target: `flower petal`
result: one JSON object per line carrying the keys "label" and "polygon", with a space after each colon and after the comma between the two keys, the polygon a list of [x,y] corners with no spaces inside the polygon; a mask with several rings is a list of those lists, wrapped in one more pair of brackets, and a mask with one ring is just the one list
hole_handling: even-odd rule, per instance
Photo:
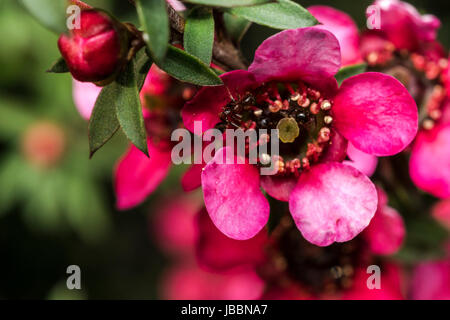
{"label": "flower petal", "polygon": [[81,82],[73,79],[73,97],[74,103],[77,109],[80,114],[84,119],[89,120],[97,98],[102,88],[95,85],[95,84],[88,82]]}
{"label": "flower petal", "polygon": [[200,195],[192,193],[190,194],[179,194],[175,193],[165,197],[160,201],[155,213],[150,215],[150,228],[151,234],[155,236],[158,243],[164,251],[177,256],[190,257],[194,251],[199,231],[197,225],[197,215],[203,204],[203,200]]}
{"label": "flower petal", "polygon": [[405,299],[403,292],[403,276],[402,269],[398,265],[391,263],[385,263],[382,267],[382,271],[380,277],[381,287],[378,289],[369,288],[367,284],[370,274],[367,273],[367,269],[359,267],[355,271],[355,275],[353,281],[353,286],[342,295],[342,299],[347,300],[401,300]]}
{"label": "flower petal", "polygon": [[162,286],[162,295],[164,299],[177,300],[252,300],[257,299],[262,295],[264,288],[264,282],[256,273],[253,269],[248,268],[227,273],[217,273],[204,271],[195,265],[184,262],[180,264],[164,275]]}
{"label": "flower petal", "polygon": [[377,209],[377,193],[375,187],[367,177],[355,169],[339,163],[324,163],[312,167],[309,171],[302,173],[296,187],[292,192],[289,202],[290,211],[298,228],[306,240],[320,246],[326,246],[336,242],[344,242],[352,239],[368,226]]}
{"label": "flower petal", "polygon": [[184,173],[181,179],[181,181],[182,187],[185,192],[189,192],[194,190],[200,187],[201,185],[201,177],[202,169],[203,169],[205,165],[203,164],[192,164]]}
{"label": "flower petal", "polygon": [[298,180],[294,177],[290,176],[287,177],[274,175],[265,175],[261,177],[261,187],[272,197],[280,201],[288,202],[290,194],[296,185]]}
{"label": "flower petal", "polygon": [[148,140],[148,150],[151,158],[147,158],[140,150],[138,150],[133,144],[118,164],[115,171],[115,191],[117,199],[117,208],[120,210],[127,210],[141,203],[151,193],[157,188],[167,175],[171,166],[171,153],[170,149],[161,149],[154,145],[150,138]]}
{"label": "flower petal", "polygon": [[221,75],[220,77],[225,84],[221,86],[204,87],[198,91],[194,98],[187,102],[183,108],[182,112],[182,116],[185,127],[192,132],[194,132],[194,122],[199,120],[202,124],[202,132],[212,128],[220,121],[219,115],[225,106],[230,102],[232,98],[237,99],[244,94],[248,90],[256,85],[255,80],[253,75],[247,71],[243,70],[235,70]]}
{"label": "flower petal", "polygon": [[413,147],[410,160],[410,175],[413,181],[418,187],[431,194],[437,197],[444,198],[450,197],[450,124],[439,125],[428,131],[423,130],[419,132]]}
{"label": "flower petal", "polygon": [[313,86],[320,85],[326,79],[330,79],[336,74],[340,67],[341,57],[340,52],[339,43],[335,36],[328,31],[310,27],[283,31],[265,40],[258,48],[255,53],[255,57],[254,61],[249,68],[249,71],[254,74],[258,82],[265,82],[273,80],[286,81],[294,81],[301,80],[306,82]]}
{"label": "flower petal", "polygon": [[248,164],[237,164],[236,159],[232,159],[234,164],[227,164],[222,161],[225,154],[229,157],[230,152],[225,152],[231,148],[227,147],[219,150],[213,159],[205,167],[202,173],[202,184],[206,208],[213,222],[219,230],[229,237],[238,240],[246,240],[252,238],[264,227],[268,220],[270,208],[267,200],[260,191],[260,182],[259,173],[256,167]]}
{"label": "flower petal", "polygon": [[323,25],[316,26],[316,28],[320,28],[331,32],[335,35],[339,42],[341,51],[342,61],[342,65],[347,65],[362,62],[362,60],[359,49],[359,32],[356,24],[350,16],[339,10],[326,6],[316,5],[308,8],[308,11]]}
{"label": "flower petal", "polygon": [[414,270],[412,278],[412,299],[417,300],[450,300],[450,260],[437,261],[423,262],[417,265],[417,266]]}
{"label": "flower petal", "polygon": [[350,142],[348,145],[347,153],[351,161],[345,161],[344,163],[353,167],[357,169],[369,177],[373,175],[376,169],[378,162],[378,158],[372,155],[363,152],[354,147]]}
{"label": "flower petal", "polygon": [[358,149],[369,154],[379,156],[387,156],[396,154],[406,148],[414,138],[417,132],[418,124],[418,116],[417,107],[413,99],[403,85],[393,77],[380,73],[368,72],[345,79],[335,99],[332,111],[335,119],[334,124],[338,131]]}
{"label": "flower petal", "polygon": [[373,253],[381,255],[388,255],[396,253],[400,248],[403,242],[405,235],[405,226],[401,215],[394,209],[386,206],[378,209],[369,226],[364,231],[364,237]]}
{"label": "flower petal", "polygon": [[447,200],[443,200],[438,203],[433,207],[432,212],[433,217],[449,230],[450,230],[450,199],[445,199]]}
{"label": "flower petal", "polygon": [[413,50],[417,49],[421,41],[431,41],[436,40],[437,30],[440,26],[440,21],[433,15],[422,15],[410,4],[402,1],[394,0],[378,0],[373,4],[379,8],[380,17],[379,15],[380,28],[394,44],[397,49],[404,49]]}
{"label": "flower petal", "polygon": [[242,241],[231,239],[219,231],[212,222],[205,209],[198,214],[197,223],[198,223],[199,235],[196,245],[197,260],[201,266],[209,270],[224,271],[229,270],[233,268],[247,266],[255,266],[263,261],[265,257],[265,245],[268,240],[266,231],[262,230],[252,239]]}
{"label": "flower petal", "polygon": [[331,130],[331,140],[329,146],[325,149],[324,153],[320,159],[321,162],[342,162],[347,156],[347,152],[348,142],[340,133],[335,130]]}

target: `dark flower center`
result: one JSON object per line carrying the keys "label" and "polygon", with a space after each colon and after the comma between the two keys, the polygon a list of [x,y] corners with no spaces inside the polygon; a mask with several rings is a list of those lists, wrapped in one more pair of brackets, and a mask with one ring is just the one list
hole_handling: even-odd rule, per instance
{"label": "dark flower center", "polygon": [[330,142],[331,126],[333,119],[330,114],[333,102],[325,98],[321,92],[310,87],[302,82],[294,83],[279,83],[271,82],[251,91],[240,97],[235,97],[229,104],[224,107],[220,117],[221,121],[216,127],[223,131],[227,129],[237,129],[250,130],[267,129],[270,135],[270,129],[279,129],[279,139],[280,155],[274,160],[271,154],[267,155],[273,161],[278,161],[279,166],[278,174],[291,174],[298,175],[303,169],[307,169],[313,163],[318,161]]}
{"label": "dark flower center", "polygon": [[269,253],[272,259],[273,267],[276,271],[270,274],[268,281],[280,286],[279,281],[286,282],[294,282],[311,292],[315,294],[334,294],[343,290],[349,289],[353,284],[355,270],[363,263],[362,240],[358,238],[344,243],[336,243],[327,247],[320,247],[312,244],[304,239],[293,224],[292,219],[284,216],[284,221],[282,221],[273,234],[275,240],[273,246],[268,249]]}

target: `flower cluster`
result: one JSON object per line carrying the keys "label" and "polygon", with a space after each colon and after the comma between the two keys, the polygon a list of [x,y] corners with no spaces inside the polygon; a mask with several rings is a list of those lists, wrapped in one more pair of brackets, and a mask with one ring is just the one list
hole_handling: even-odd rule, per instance
{"label": "flower cluster", "polygon": [[[278,130],[279,153],[271,149],[259,155],[256,163],[250,163],[249,150],[255,146],[247,139],[244,154],[236,155],[226,138],[210,161],[193,164],[181,178],[180,184],[186,193],[201,187],[203,198],[175,194],[158,217],[156,234],[167,250],[176,252],[178,267],[168,274],[164,283],[164,295],[169,298],[216,298],[220,299],[301,298],[386,299],[448,297],[448,287],[425,281],[429,273],[440,273],[444,283],[450,279],[447,256],[436,262],[420,264],[414,271],[409,289],[404,280],[406,272],[399,263],[385,258],[398,252],[405,242],[407,218],[430,210],[433,217],[445,226],[449,226],[450,172],[450,70],[446,53],[436,36],[440,23],[435,16],[421,14],[409,4],[395,0],[376,0],[373,5],[379,15],[379,29],[360,32],[350,16],[329,6],[314,6],[307,9],[322,24],[315,26],[284,30],[264,40],[255,51],[253,62],[245,69],[222,70],[212,63],[223,84],[214,86],[196,86],[176,79],[153,63],[140,92],[149,158],[132,144],[114,169],[114,186],[119,210],[126,210],[142,203],[168,176],[172,162],[172,131],[184,127],[196,136],[214,128],[225,134],[230,129],[243,131]],[[83,117],[89,119],[102,85],[112,82],[143,45],[142,34],[134,27],[117,21],[104,12],[89,8],[83,10],[81,29],[60,37],[59,48],[74,78],[74,101]],[[366,285],[366,266],[376,264],[384,270],[382,290],[370,291]],[[336,81],[340,74],[356,65],[366,65],[366,71]],[[441,200],[431,209],[431,196],[415,207],[414,197],[426,197],[418,188]],[[276,168],[271,175],[261,175],[259,169],[271,165]],[[267,144],[272,137],[267,136],[257,144]],[[197,132],[196,125],[201,124],[202,132]]]}

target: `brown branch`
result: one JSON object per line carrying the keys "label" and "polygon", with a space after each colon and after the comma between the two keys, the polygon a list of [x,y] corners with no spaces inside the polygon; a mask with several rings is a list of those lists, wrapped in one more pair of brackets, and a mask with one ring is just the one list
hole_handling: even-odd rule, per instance
{"label": "brown branch", "polygon": [[[247,69],[247,65],[245,64],[240,52],[229,38],[223,31],[222,27],[217,29],[217,30],[213,48],[213,62],[220,67],[227,71],[235,69]],[[180,40],[183,36],[185,25],[185,21],[171,5],[167,4],[169,18],[171,30],[171,39]],[[130,2],[134,4],[134,0],[129,0]]]}

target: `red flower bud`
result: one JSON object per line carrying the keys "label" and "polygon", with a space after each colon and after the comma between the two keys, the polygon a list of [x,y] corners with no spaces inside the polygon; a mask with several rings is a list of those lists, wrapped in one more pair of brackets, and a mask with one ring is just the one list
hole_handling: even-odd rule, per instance
{"label": "red flower bud", "polygon": [[80,16],[80,28],[71,30],[69,35],[64,34],[60,36],[58,43],[58,47],[70,70],[74,78],[83,82],[98,82],[107,80],[113,78],[126,61],[129,45],[128,30],[120,23],[103,11],[93,10],[82,10]]}

